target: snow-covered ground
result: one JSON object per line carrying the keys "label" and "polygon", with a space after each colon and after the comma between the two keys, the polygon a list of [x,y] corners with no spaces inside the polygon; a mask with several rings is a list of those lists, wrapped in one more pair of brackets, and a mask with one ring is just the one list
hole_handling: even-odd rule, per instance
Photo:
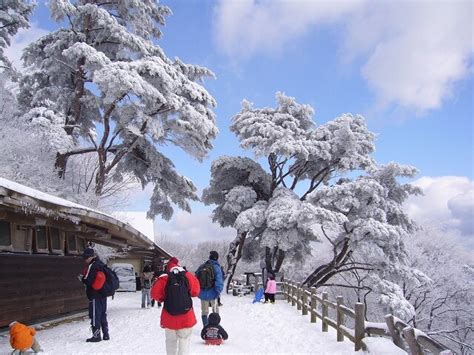
{"label": "snow-covered ground", "polygon": [[[273,304],[252,304],[252,298],[224,295],[222,301],[224,305],[221,309],[222,325],[229,334],[229,340],[221,346],[206,346],[200,338],[201,325],[199,299],[194,299],[195,312],[199,322],[194,328],[191,343],[191,353],[252,354],[273,354],[277,353],[296,354],[308,353],[321,355],[326,354],[337,355],[354,354],[352,342],[346,341],[337,344],[335,333],[331,328],[328,333],[321,333],[321,323],[311,324],[307,316],[303,316],[295,309],[282,300]],[[135,293],[117,293],[115,299],[108,302],[108,315],[111,340],[98,343],[86,343],[85,339],[90,337],[89,320],[86,319],[63,324],[37,332],[37,338],[44,350],[44,355],[61,354],[61,355],[96,354],[165,354],[164,330],[160,328],[160,308],[141,309],[141,292]],[[7,354],[11,351],[7,335],[0,338],[0,354]]]}

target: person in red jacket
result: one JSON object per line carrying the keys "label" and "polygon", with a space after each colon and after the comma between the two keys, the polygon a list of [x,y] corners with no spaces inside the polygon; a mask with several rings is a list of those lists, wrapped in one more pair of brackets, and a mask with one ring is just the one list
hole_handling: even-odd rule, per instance
{"label": "person in red jacket", "polygon": [[[200,292],[200,287],[198,279],[191,273],[186,271],[179,265],[179,261],[176,257],[172,257],[169,261],[166,267],[167,272],[161,275],[154,284],[151,290],[151,297],[157,301],[164,303],[161,315],[161,327],[165,329],[166,349],[168,355],[185,354],[189,353],[190,340],[192,332],[192,327],[197,323],[190,297],[197,297]],[[177,290],[179,292],[183,291],[182,295],[176,295]],[[172,293],[174,297],[167,297]]]}

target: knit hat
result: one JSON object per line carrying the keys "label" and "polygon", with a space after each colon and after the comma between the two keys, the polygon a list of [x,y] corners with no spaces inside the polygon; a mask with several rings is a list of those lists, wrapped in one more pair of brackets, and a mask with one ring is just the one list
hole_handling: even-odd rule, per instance
{"label": "knit hat", "polygon": [[209,313],[208,321],[209,325],[219,325],[219,324],[221,320],[220,315],[217,313],[211,313],[210,315]]}
{"label": "knit hat", "polygon": [[179,262],[177,258],[176,257],[172,257],[168,262],[166,267],[167,271],[170,271],[171,269],[172,268],[179,265]]}
{"label": "knit hat", "polygon": [[209,259],[217,261],[219,257],[219,255],[217,251],[211,251],[209,257]]}
{"label": "knit hat", "polygon": [[88,248],[85,249],[82,255],[83,258],[86,259],[87,259],[94,256],[95,254],[95,253],[94,249],[88,247]]}

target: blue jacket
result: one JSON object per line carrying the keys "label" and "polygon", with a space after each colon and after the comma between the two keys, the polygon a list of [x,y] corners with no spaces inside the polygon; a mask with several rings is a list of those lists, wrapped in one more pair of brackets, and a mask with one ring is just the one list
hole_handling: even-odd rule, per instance
{"label": "blue jacket", "polygon": [[102,298],[106,298],[101,289],[97,291],[92,288],[92,285],[99,271],[104,271],[104,263],[96,257],[92,261],[87,268],[85,275],[83,277],[82,281],[86,286],[86,294],[89,300]]}
{"label": "blue jacket", "polygon": [[224,283],[223,284],[223,279],[222,270],[218,262],[214,260],[210,260],[207,262],[212,264],[214,269],[215,280],[214,287],[210,289],[205,290],[203,289],[202,288],[198,297],[202,300],[213,300],[218,298],[223,289]]}

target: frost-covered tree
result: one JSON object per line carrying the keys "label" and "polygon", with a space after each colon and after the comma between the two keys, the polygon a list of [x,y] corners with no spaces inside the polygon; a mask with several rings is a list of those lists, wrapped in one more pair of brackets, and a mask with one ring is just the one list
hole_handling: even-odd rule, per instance
{"label": "frost-covered tree", "polygon": [[414,307],[415,313],[412,318],[406,320],[417,328],[422,330],[448,347],[462,354],[471,354],[474,350],[474,313],[471,306],[474,302],[474,251],[466,248],[461,238],[451,233],[428,227],[411,236],[411,242],[406,244],[410,266],[419,269],[430,278],[416,283],[409,279],[403,279],[401,284],[405,296]]}
{"label": "frost-covered tree", "polygon": [[21,0],[0,0],[0,69],[9,70],[13,69],[11,63],[4,53],[4,49],[11,44],[11,37],[15,35],[20,28],[29,28],[29,18],[35,6],[35,1]]}
{"label": "frost-covered tree", "polygon": [[19,101],[26,117],[49,127],[52,140],[58,143],[55,165],[61,177],[68,175],[68,165],[71,157],[92,153],[97,157],[97,169],[94,174],[94,188],[97,195],[102,195],[108,177],[120,181],[132,174],[144,186],[151,182],[154,186],[149,216],[160,214],[168,220],[173,213],[172,202],[185,210],[190,211],[189,200],[197,200],[193,183],[176,171],[172,162],[158,150],[160,146],[171,144],[181,148],[197,159],[202,159],[212,147],[211,142],[218,132],[213,111],[215,100],[201,85],[202,79],[214,76],[207,68],[186,64],[178,59],[172,60],[153,41],[161,36],[160,26],[172,11],[154,0],[126,0],[110,1],[88,0],[50,0],[49,5],[53,19],[67,25],[41,38],[26,48],[24,58],[29,70],[22,79]]}
{"label": "frost-covered tree", "polygon": [[[357,269],[374,269],[380,289],[396,288],[395,283],[383,282],[384,278],[393,279],[400,274],[410,272],[405,266],[403,236],[414,227],[403,211],[401,205],[408,195],[419,192],[408,184],[400,185],[397,181],[398,176],[413,176],[415,169],[393,163],[386,166],[378,166],[370,156],[374,149],[374,135],[368,130],[362,117],[346,114],[318,127],[313,120],[313,110],[310,106],[298,104],[293,98],[277,93],[278,104],[276,108],[254,109],[247,101],[243,101],[243,108],[232,120],[231,130],[236,134],[243,148],[251,149],[257,157],[268,161],[268,170],[264,169],[259,163],[248,158],[220,158],[213,163],[211,185],[203,192],[203,201],[207,204],[217,204],[212,217],[223,226],[234,226],[238,232],[237,238],[231,245],[230,266],[235,265],[242,253],[244,242],[252,247],[246,249],[259,258],[264,250],[267,269],[274,272],[279,271],[287,254],[292,259],[300,260],[311,251],[315,241],[328,240],[331,246],[329,257],[319,262],[305,279],[305,284],[319,287],[327,284],[335,275]],[[395,289],[390,295],[399,296]]]}

